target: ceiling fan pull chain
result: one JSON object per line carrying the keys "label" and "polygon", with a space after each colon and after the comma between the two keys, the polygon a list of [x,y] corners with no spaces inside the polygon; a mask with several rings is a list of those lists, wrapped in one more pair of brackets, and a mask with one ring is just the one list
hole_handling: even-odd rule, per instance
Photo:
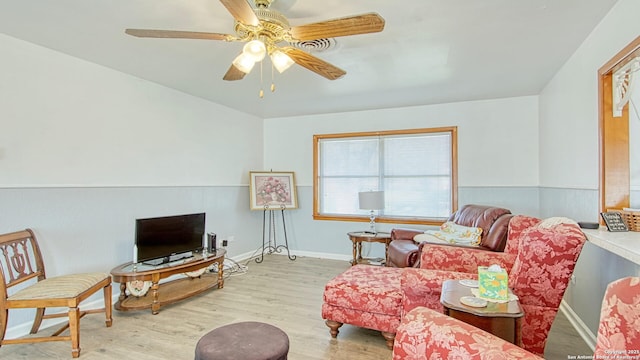
{"label": "ceiling fan pull chain", "polygon": [[260,88],[259,97],[262,98],[264,97],[263,84],[263,63],[264,62],[260,61]]}
{"label": "ceiling fan pull chain", "polygon": [[272,62],[271,64],[271,72],[272,82],[271,87],[270,89],[272,93],[275,91],[274,73],[274,66]]}

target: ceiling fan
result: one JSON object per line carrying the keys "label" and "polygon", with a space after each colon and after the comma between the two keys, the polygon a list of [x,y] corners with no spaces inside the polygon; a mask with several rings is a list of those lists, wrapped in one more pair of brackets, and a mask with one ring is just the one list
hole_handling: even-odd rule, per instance
{"label": "ceiling fan", "polygon": [[252,8],[246,0],[220,0],[235,20],[235,35],[218,33],[165,30],[137,29],[126,29],[125,33],[133,36],[147,38],[170,38],[214,40],[246,42],[241,54],[237,56],[223,78],[228,81],[239,80],[249,73],[256,62],[260,62],[268,54],[275,68],[281,73],[295,63],[330,80],[338,79],[345,75],[345,71],[293,45],[299,42],[377,32],[383,31],[385,20],[376,13],[369,13],[296,26],[290,26],[288,19],[278,11],[268,8],[275,0],[254,0],[256,8]]}

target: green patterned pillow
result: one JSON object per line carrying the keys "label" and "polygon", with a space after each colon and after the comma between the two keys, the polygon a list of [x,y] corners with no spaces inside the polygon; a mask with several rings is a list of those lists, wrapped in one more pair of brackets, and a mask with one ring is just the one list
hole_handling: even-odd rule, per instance
{"label": "green patterned pillow", "polygon": [[483,229],[479,227],[469,227],[456,224],[450,221],[442,224],[439,230],[426,230],[425,233],[434,236],[443,241],[453,244],[457,244],[472,245],[476,246],[480,243],[482,231]]}

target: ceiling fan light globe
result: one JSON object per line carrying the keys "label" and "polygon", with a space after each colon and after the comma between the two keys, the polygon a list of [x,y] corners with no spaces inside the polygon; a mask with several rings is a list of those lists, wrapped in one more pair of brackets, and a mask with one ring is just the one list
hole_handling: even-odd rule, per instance
{"label": "ceiling fan light globe", "polygon": [[254,62],[262,61],[266,54],[266,46],[262,41],[258,40],[252,40],[244,45],[243,50],[243,54],[244,54],[253,58]]}
{"label": "ceiling fan light globe", "polygon": [[255,64],[255,63],[254,59],[250,56],[249,56],[244,53],[242,53],[236,57],[232,63],[236,68],[246,74],[248,74],[252,69]]}
{"label": "ceiling fan light globe", "polygon": [[284,72],[286,70],[294,64],[294,61],[287,55],[281,51],[278,50],[271,53],[270,57],[272,62],[274,66],[278,71],[280,73]]}

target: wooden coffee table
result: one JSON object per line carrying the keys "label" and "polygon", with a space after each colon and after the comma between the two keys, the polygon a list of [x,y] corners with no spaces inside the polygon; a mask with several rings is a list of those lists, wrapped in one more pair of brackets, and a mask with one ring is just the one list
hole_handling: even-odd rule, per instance
{"label": "wooden coffee table", "polygon": [[445,314],[488,332],[521,347],[521,321],[524,315],[518,300],[514,300],[506,303],[502,303],[488,302],[487,307],[473,307],[465,305],[460,302],[460,298],[466,296],[472,296],[471,288],[461,284],[459,280],[448,280],[443,283],[441,298],[441,302],[444,307]]}
{"label": "wooden coffee table", "polygon": [[[155,266],[127,263],[118,266],[111,270],[112,281],[120,283],[120,297],[114,306],[116,310],[125,311],[151,308],[152,314],[158,314],[161,306],[167,305],[196,295],[213,288],[222,289],[224,285],[223,266],[226,250],[219,249],[211,253],[195,254],[193,258],[172,263]],[[147,288],[143,296],[133,296],[127,292],[127,282],[147,283]],[[159,281],[180,274],[188,274],[193,272],[197,273],[193,276],[182,277],[162,283]],[[205,269],[214,264],[217,268],[217,274],[210,273]]]}

